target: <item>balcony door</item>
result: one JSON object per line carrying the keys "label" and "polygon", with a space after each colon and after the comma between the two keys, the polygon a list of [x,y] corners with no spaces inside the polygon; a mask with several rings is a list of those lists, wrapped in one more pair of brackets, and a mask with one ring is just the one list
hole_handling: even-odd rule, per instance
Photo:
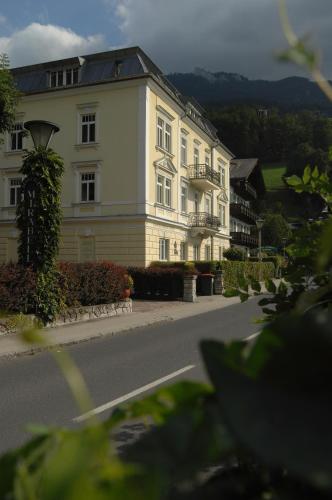
{"label": "balcony door", "polygon": [[212,213],[212,200],[211,196],[207,195],[205,195],[205,211],[206,213],[211,215]]}

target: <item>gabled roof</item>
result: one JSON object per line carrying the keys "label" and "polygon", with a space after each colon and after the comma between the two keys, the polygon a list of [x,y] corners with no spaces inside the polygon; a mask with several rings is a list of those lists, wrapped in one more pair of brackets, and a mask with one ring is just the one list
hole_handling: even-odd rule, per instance
{"label": "gabled roof", "polygon": [[231,160],[230,169],[230,175],[231,179],[243,179],[247,180],[255,168],[258,164],[258,158],[249,158],[247,159],[235,159]]}

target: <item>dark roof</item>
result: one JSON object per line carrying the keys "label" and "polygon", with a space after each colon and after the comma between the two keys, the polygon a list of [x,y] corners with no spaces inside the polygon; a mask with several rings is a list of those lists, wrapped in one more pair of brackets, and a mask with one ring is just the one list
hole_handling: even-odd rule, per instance
{"label": "dark roof", "polygon": [[[24,94],[32,94],[46,92],[55,92],[69,87],[60,87],[50,88],[48,84],[48,75],[50,71],[68,68],[75,66],[80,68],[80,79],[79,83],[70,87],[80,87],[130,79],[146,77],[151,77],[170,95],[185,112],[187,116],[217,143],[221,145],[233,158],[234,156],[220,141],[217,135],[217,131],[210,121],[204,115],[205,111],[198,103],[191,98],[184,97],[164,75],[159,67],[137,46],[128,48],[75,57],[17,68],[11,69],[18,89]],[[190,106],[196,110],[195,114],[190,113]]]}
{"label": "dark roof", "polygon": [[259,196],[263,196],[266,190],[265,184],[258,158],[249,158],[245,159],[235,159],[231,160],[230,165],[230,180],[231,184],[235,187],[244,183],[248,183],[253,186],[256,190]]}
{"label": "dark roof", "polygon": [[246,179],[246,181],[258,164],[258,158],[249,158],[247,159],[235,159],[231,160],[230,169],[230,175],[231,179]]}

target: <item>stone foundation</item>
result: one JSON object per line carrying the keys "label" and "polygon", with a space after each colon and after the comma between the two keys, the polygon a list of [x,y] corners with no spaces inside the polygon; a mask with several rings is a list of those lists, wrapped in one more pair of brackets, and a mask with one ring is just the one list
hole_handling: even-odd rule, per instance
{"label": "stone foundation", "polygon": [[197,300],[196,289],[196,283],[197,277],[198,276],[195,275],[191,276],[185,276],[184,279],[184,286],[183,301],[190,302],[194,302]]}
{"label": "stone foundation", "polygon": [[83,306],[72,308],[68,308],[59,315],[55,322],[47,326],[55,327],[73,323],[80,322],[109,317],[117,316],[130,313],[132,312],[132,299],[126,299],[116,303],[95,305],[91,306]]}

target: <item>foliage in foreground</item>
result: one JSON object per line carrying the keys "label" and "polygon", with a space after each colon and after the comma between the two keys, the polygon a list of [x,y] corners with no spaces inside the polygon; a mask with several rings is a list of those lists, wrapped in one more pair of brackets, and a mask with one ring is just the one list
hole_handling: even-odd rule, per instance
{"label": "foliage in foreground", "polygon": [[[252,499],[265,498],[282,500],[325,499],[332,497],[332,440],[330,430],[332,415],[331,395],[332,389],[332,347],[331,326],[332,280],[331,275],[332,253],[332,218],[324,222],[310,225],[288,249],[291,259],[288,275],[278,286],[267,280],[268,295],[260,300],[267,320],[261,334],[252,345],[239,340],[228,344],[208,340],[201,344],[201,352],[212,385],[184,382],[160,390],[143,400],[121,406],[102,424],[89,414],[92,403],[80,404],[81,413],[85,413],[86,425],[75,430],[34,427],[35,438],[26,445],[3,456],[0,460],[0,498],[25,500],[38,498],[43,500],[114,499],[124,498],[139,499]],[[115,450],[111,435],[122,422],[146,421],[146,433],[119,454]],[[55,352],[56,356],[78,401],[83,400],[82,382],[64,353]],[[296,181],[297,189],[318,190],[314,173],[307,171],[304,177]],[[260,294],[260,283],[244,280],[238,293],[244,301],[250,293]],[[325,200],[331,206],[329,185],[320,186]],[[30,329],[23,337],[34,341],[36,334]]]}
{"label": "foliage in foreground", "polygon": [[0,134],[5,132],[11,130],[15,122],[15,111],[19,96],[17,89],[15,88],[14,81],[9,69],[9,60],[6,54],[0,54]]}

